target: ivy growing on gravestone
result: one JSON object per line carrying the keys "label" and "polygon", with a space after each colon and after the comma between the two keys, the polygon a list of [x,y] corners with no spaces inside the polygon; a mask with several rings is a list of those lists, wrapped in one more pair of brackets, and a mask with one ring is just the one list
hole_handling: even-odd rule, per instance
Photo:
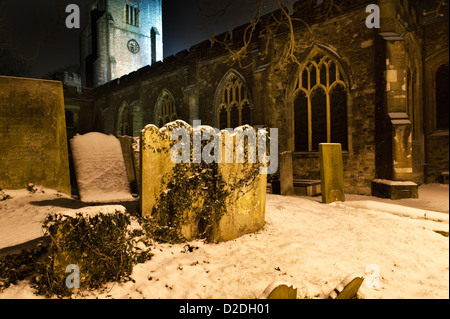
{"label": "ivy growing on gravestone", "polygon": [[[228,177],[233,183],[227,183],[220,172],[218,163],[207,164],[203,161],[199,163],[193,163],[193,146],[191,137],[190,141],[191,163],[179,163],[174,166],[171,172],[166,175],[162,183],[165,188],[160,190],[160,195],[150,215],[143,218],[143,225],[155,240],[163,242],[178,243],[187,241],[181,233],[181,226],[188,222],[198,226],[199,233],[197,238],[210,240],[217,225],[227,209],[227,205],[233,205],[235,201],[242,197],[253,188],[255,182],[258,177],[261,164],[256,163],[248,164],[248,149],[245,145],[245,172],[233,173]],[[152,148],[151,143],[145,146],[156,152],[162,152],[161,148]],[[214,137],[207,141],[202,141],[202,150]],[[193,212],[194,220],[188,220],[191,216],[187,216],[186,212]],[[177,142],[173,141],[172,145]]]}

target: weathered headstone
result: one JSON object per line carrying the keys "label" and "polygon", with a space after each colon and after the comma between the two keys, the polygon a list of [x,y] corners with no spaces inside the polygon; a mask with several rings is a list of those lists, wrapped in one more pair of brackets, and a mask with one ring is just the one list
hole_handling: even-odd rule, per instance
{"label": "weathered headstone", "polygon": [[133,152],[132,148],[133,138],[130,136],[118,136],[121,145],[122,151],[123,156],[127,174],[128,180],[130,184],[131,191],[134,193],[137,193],[137,187],[135,171],[134,165]]}
{"label": "weathered headstone", "polygon": [[267,287],[259,298],[260,299],[297,299],[297,289],[294,285],[287,283],[276,281],[274,281]]}
{"label": "weathered headstone", "polygon": [[353,299],[357,295],[358,291],[364,280],[364,277],[354,274],[348,275],[344,280],[343,279],[340,283],[336,288],[332,290],[328,296],[328,299]]}
{"label": "weathered headstone", "polygon": [[345,201],[343,169],[342,155],[341,144],[335,143],[319,143],[320,164],[321,190],[323,203],[330,203],[336,201]]}
{"label": "weathered headstone", "polygon": [[280,187],[281,195],[289,196],[290,195],[294,195],[293,170],[292,156],[292,152],[287,151],[280,153],[279,167],[280,173]]}
{"label": "weathered headstone", "polygon": [[140,159],[140,137],[133,137],[132,140],[132,154],[136,181],[138,194],[140,191],[141,178]]}
{"label": "weathered headstone", "polygon": [[11,189],[25,188],[29,182],[60,191],[67,194],[71,194],[67,143],[62,82],[0,76],[0,188]]}
{"label": "weathered headstone", "polygon": [[[225,137],[229,132],[222,130],[223,162],[218,164],[219,170],[230,192],[227,199],[226,212],[219,221],[216,233],[214,235],[213,241],[217,242],[231,240],[239,237],[247,233],[252,233],[257,231],[265,225],[265,207],[267,188],[267,175],[257,173],[253,181],[248,183],[253,177],[247,174],[255,168],[249,163],[226,163],[225,159],[226,153]],[[236,136],[234,136],[233,143],[234,158],[236,158],[237,145]],[[246,146],[245,153],[250,152],[249,148]],[[244,129],[244,125],[236,130]]]}
{"label": "weathered headstone", "polygon": [[[142,216],[151,215],[153,220],[160,220],[164,222],[176,215],[179,222],[171,222],[183,236],[187,240],[194,240],[205,231],[201,228],[206,224],[209,225],[208,240],[212,242],[218,242],[234,239],[244,234],[258,231],[265,223],[266,175],[259,174],[259,168],[255,171],[251,163],[221,163],[210,166],[201,166],[201,163],[183,163],[175,164],[170,157],[171,148],[176,143],[170,139],[171,133],[175,128],[185,128],[189,133],[192,141],[193,128],[183,121],[175,121],[167,124],[160,129],[153,125],[146,126],[141,132],[140,148],[141,162],[140,204]],[[209,216],[207,220],[203,220],[199,214],[203,211],[204,203],[218,192],[223,192],[223,196],[216,202],[209,204],[214,205],[224,204],[225,210],[219,215]],[[205,208],[214,215],[217,211],[208,206]],[[213,128],[202,126],[200,130],[207,130]],[[216,169],[215,173],[211,173],[211,166]],[[249,172],[256,172],[251,178]],[[178,193],[181,184],[183,192]],[[183,202],[183,207],[178,206],[179,202]],[[232,141],[236,145],[236,136]],[[226,146],[223,138],[222,147]],[[229,134],[222,130],[221,134]],[[161,228],[169,228],[163,224]],[[168,210],[171,216],[166,216]]]}
{"label": "weathered headstone", "polygon": [[120,142],[115,136],[94,132],[83,135],[77,135],[70,141],[80,200],[84,202],[112,202],[129,201],[134,200],[131,194]]}
{"label": "weathered headstone", "polygon": [[139,191],[140,197],[140,205],[142,216],[150,215],[163,188],[163,177],[170,172],[175,165],[170,158],[170,146],[171,148],[170,134],[164,135],[155,125],[148,125],[141,131],[140,142],[140,187]]}

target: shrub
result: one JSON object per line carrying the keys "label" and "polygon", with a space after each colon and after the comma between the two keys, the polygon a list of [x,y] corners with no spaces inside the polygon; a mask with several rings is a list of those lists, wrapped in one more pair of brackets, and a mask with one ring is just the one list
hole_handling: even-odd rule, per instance
{"label": "shrub", "polygon": [[48,256],[38,264],[35,288],[38,294],[47,295],[70,296],[74,290],[66,287],[66,279],[69,274],[65,272],[68,265],[72,264],[77,265],[80,271],[80,288],[97,288],[108,282],[122,280],[130,275],[134,264],[150,259],[152,255],[149,249],[136,248],[136,244],[146,238],[141,230],[131,230],[130,215],[118,212],[114,214],[105,214],[101,213],[93,216],[86,216],[79,214],[73,217],[57,214],[49,215],[44,222],[44,228],[50,239],[48,250]]}

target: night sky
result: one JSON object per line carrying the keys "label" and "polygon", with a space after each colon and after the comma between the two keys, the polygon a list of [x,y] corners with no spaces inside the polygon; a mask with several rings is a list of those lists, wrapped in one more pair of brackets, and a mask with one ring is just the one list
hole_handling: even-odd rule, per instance
{"label": "night sky", "polygon": [[[32,77],[39,77],[70,65],[79,64],[79,34],[85,24],[85,0],[0,0],[0,44],[9,48],[18,57],[24,58],[31,67]],[[213,35],[229,30],[248,21],[253,15],[255,11],[254,0],[168,0],[163,0],[163,24],[164,58],[185,49],[189,49],[193,45],[208,39]],[[67,29],[65,25],[66,16],[65,9],[67,5],[72,3],[79,5],[81,12],[81,29]],[[230,1],[234,4],[229,8],[226,15],[215,16],[210,14],[216,12],[225,7],[226,1]]]}
{"label": "night sky", "polygon": [[[31,77],[40,77],[67,66],[79,64],[79,33],[85,25],[85,0],[0,0],[0,46],[9,48],[15,56],[25,59],[31,67]],[[254,3],[259,0],[163,0],[163,46],[164,58],[185,49],[189,49],[193,45],[210,38],[214,34],[219,34],[247,22],[254,16],[256,7]],[[65,11],[66,6],[71,3],[79,5],[81,12],[81,29],[66,29],[65,20],[68,15]],[[228,8],[225,15],[212,15],[225,7],[227,3],[233,3]],[[273,0],[263,0],[268,4],[263,13],[271,12]],[[426,1],[428,5],[436,6],[436,1]],[[424,1],[412,0],[412,2],[424,5]],[[297,0],[287,0],[288,6]],[[417,8],[419,12],[424,8]]]}

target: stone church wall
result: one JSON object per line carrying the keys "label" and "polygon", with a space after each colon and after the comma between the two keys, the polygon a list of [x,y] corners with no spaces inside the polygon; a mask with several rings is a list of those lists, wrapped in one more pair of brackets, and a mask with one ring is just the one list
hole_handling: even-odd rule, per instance
{"label": "stone church wall", "polygon": [[[241,68],[235,64],[231,66],[229,53],[220,45],[205,41],[175,55],[109,82],[95,89],[92,96],[91,123],[92,129],[111,134],[123,134],[137,136],[144,126],[155,122],[156,105],[163,92],[168,92],[173,99],[178,119],[182,119],[192,125],[193,119],[201,119],[202,124],[218,127],[217,118],[217,93],[226,75],[233,71],[241,77],[249,89],[252,107],[252,125],[279,128],[279,152],[292,152],[293,173],[294,179],[320,179],[319,152],[296,152],[294,140],[293,84],[300,70],[315,51],[330,56],[341,68],[347,91],[347,112],[348,148],[343,154],[345,189],[346,193],[371,194],[370,183],[381,170],[376,154],[384,152],[376,142],[390,134],[383,125],[377,125],[388,118],[384,97],[386,85],[384,79],[386,46],[376,30],[366,28],[365,21],[367,14],[364,9],[368,1],[345,2],[344,12],[328,18],[323,8],[311,6],[311,1],[298,1],[294,7],[295,14],[307,22],[313,33],[313,39],[304,24],[297,24],[295,31],[299,43],[314,43],[299,55],[300,66],[293,63],[277,69],[273,59],[286,41],[286,34],[281,33],[271,48],[272,53],[264,60],[259,53],[263,50],[263,40],[256,39],[250,45],[251,53],[246,62],[253,62],[250,67]],[[245,26],[234,29],[232,38],[236,45]],[[119,118],[126,108],[127,132],[120,131],[123,119]]]}

